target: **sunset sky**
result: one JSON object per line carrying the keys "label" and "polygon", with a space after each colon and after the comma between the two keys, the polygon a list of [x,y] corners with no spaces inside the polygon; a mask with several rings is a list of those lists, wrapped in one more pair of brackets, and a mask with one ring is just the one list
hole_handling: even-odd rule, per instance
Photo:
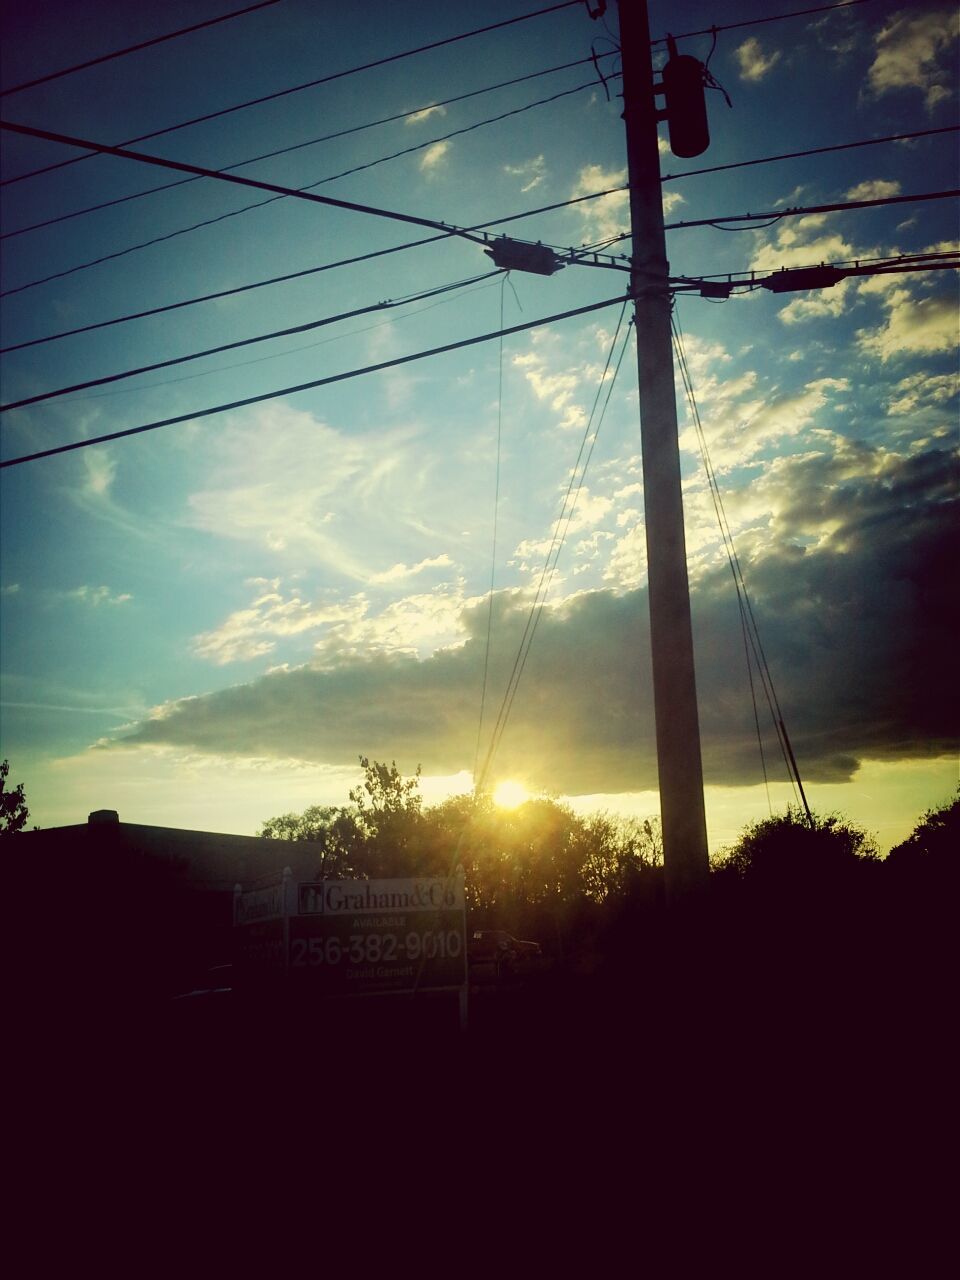
{"label": "sunset sky", "polygon": [[[345,804],[361,754],[422,771],[427,801],[467,788],[489,741],[585,434],[622,310],[617,304],[413,363],[2,470],[0,750],[41,828],[84,821],[91,809],[117,808],[123,821],[253,834],[265,818],[316,803]],[[889,847],[957,786],[957,273],[862,276],[813,293],[747,292],[722,303],[680,293],[676,306],[703,426],[779,700],[812,808],[846,813]],[[430,238],[430,229],[292,199],[262,193],[103,155],[17,182],[18,176],[81,154],[72,147],[2,134],[2,345],[4,403],[454,284],[448,292],[7,411],[0,418],[3,460],[317,380],[624,295],[625,273],[573,264],[551,277],[497,274],[480,247],[458,236],[22,348],[29,341]],[[130,144],[139,151],[218,170],[295,145],[233,173],[462,227],[479,227],[567,249],[611,240],[629,229],[625,191],[502,224],[498,221],[626,182],[615,3],[595,22],[582,2]],[[958,188],[957,132],[686,176],[692,170],[958,124],[956,6],[868,0],[838,10],[720,31],[709,69],[732,99],[708,92],[712,146],[693,161],[662,155],[667,223]],[[559,796],[581,809],[648,815],[657,811],[636,367],[632,332],[593,450],[491,775]],[[114,145],[542,8],[535,0],[372,0],[362,5],[286,1],[0,99],[3,120]],[[758,700],[769,790],[764,783],[737,603],[689,412],[678,398],[708,826],[714,851],[750,820],[793,799],[765,702]],[[956,250],[957,200],[941,199],[667,232],[672,275],[695,276]],[[3,9],[3,89],[242,7],[244,0],[38,2]],[[653,1],[653,38],[812,8],[814,0]],[[680,51],[708,58],[710,35],[680,39]],[[170,189],[69,218],[65,215],[176,182]]]}

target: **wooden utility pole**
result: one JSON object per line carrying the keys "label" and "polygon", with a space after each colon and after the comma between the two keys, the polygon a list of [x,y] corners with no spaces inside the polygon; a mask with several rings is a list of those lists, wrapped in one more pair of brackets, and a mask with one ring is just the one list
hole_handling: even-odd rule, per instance
{"label": "wooden utility pole", "polygon": [[692,632],[684,532],[671,331],[671,308],[662,205],[656,105],[646,0],[618,0],[622,53],[624,117],[628,163],[633,254],[631,279],[635,309],[655,717],[666,889],[669,902],[688,898],[706,887],[709,870]]}

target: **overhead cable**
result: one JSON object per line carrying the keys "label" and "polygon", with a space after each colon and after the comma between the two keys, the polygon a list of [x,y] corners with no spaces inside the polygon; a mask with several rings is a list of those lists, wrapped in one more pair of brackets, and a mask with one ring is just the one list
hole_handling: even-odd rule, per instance
{"label": "overhead cable", "polygon": [[[443,107],[500,89],[591,62],[589,58],[562,64],[410,110],[280,148],[222,167],[217,171],[227,173],[246,166],[375,127],[414,117],[424,112]],[[192,176],[127,195],[118,197],[3,233],[0,240],[8,239],[66,221],[200,181],[200,177]],[[562,94],[536,101],[516,110],[478,122],[466,128],[372,161],[367,167],[387,161],[480,127],[504,119],[513,114],[555,101]],[[576,92],[592,85],[592,81],[567,92]],[[342,174],[321,180],[325,183]]]}
{"label": "overhead cable", "polygon": [[[464,232],[482,232],[485,227],[497,226],[582,203],[624,190],[626,186],[618,186],[506,216],[488,219],[463,229],[450,228],[436,235],[309,268],[152,308],[1,348],[0,353],[5,353],[114,325],[226,297],[278,283],[282,283],[340,267],[354,265],[380,257],[448,239]],[[0,297],[23,291],[120,257],[139,248],[171,238],[181,233],[174,232],[141,245],[129,247],[0,293]]]}
{"label": "overhead cable", "polygon": [[799,773],[783,720],[782,714],[731,529],[727,518],[719,483],[712,463],[687,360],[678,313],[676,308],[671,317],[674,351],[695,429],[710,493],[737,596],[756,729],[763,773],[769,803],[769,789],[750,658],[752,650],[787,772],[796,796],[802,799],[809,821],[813,825]]}
{"label": "overhead cable", "polygon": [[[802,289],[830,287],[846,277],[851,277],[957,269],[960,265],[960,250],[850,260],[832,263],[818,262],[799,267],[781,268],[777,271],[760,273],[754,270],[697,276],[669,277],[670,288],[675,293],[693,291],[708,283],[722,283],[728,292],[751,292],[762,287],[767,287],[784,277],[797,279],[807,273],[821,273],[819,278],[810,283],[797,283],[793,287]],[[710,296],[716,296],[715,289]]]}
{"label": "overhead cable", "polygon": [[839,0],[838,3],[769,16],[765,16],[688,32],[681,32],[669,37],[659,38],[651,41],[652,45],[665,44],[670,37],[676,40],[702,35],[712,35],[723,31],[775,22],[790,18],[834,11],[872,2],[872,0]]}
{"label": "overhead cable", "polygon": [[276,4],[280,0],[259,0],[259,2],[219,16],[97,57],[64,69],[30,80],[0,91],[0,97],[7,96],[75,73],[165,42],[195,32]]}
{"label": "overhead cable", "polygon": [[[674,181],[693,176],[810,155],[957,131],[960,126],[949,126],[939,128],[833,145],[811,150],[757,158],[752,160],[731,163],[674,175],[665,175],[660,181]],[[177,230],[99,257],[2,292],[0,297],[10,296],[80,271],[89,269],[147,247],[161,243],[205,226],[209,226],[233,216],[235,211],[229,211],[197,224]],[[590,199],[628,189],[625,184],[601,192],[556,203],[510,217],[495,220],[489,219],[479,226],[503,225],[509,221],[559,209],[586,199]],[[218,177],[225,181],[253,185],[259,185],[235,177],[223,171],[204,171],[203,176]],[[293,189],[281,189],[285,194],[310,199],[312,192],[297,192]],[[445,235],[462,235],[461,229],[450,229]],[[174,167],[172,162],[157,161],[169,167]],[[327,197],[326,202],[333,204],[338,203]],[[324,201],[322,197],[311,196],[316,200]],[[463,229],[469,231],[477,227]],[[0,128],[5,127],[0,121]]]}
{"label": "overhead cable", "polygon": [[396,308],[416,301],[420,301],[475,284],[499,274],[498,268],[477,276],[416,293],[397,300],[388,300],[287,328],[223,344],[199,351],[88,380],[0,405],[0,412],[10,411],[90,388],[109,384],[228,351],[295,334],[303,333],[366,314]]}
{"label": "overhead cable", "polygon": [[773,211],[713,217],[665,224],[664,230],[674,230],[710,226],[723,230],[719,224],[735,222],[747,223],[769,219],[775,222],[783,218],[819,213],[831,212],[958,197],[960,188],[942,191],[892,196],[872,199],[848,201],[801,207],[790,207]]}
{"label": "overhead cable", "polygon": [[[292,190],[300,194],[312,191],[317,187],[423,150],[457,137],[526,112],[537,107],[546,105],[593,87],[594,82],[590,81],[499,114],[450,131],[437,137],[421,141],[383,156],[367,161]],[[25,227],[0,236],[0,240],[48,227],[84,214],[98,211],[139,198],[139,196],[200,180],[197,176],[172,184],[155,188],[151,192],[122,197]],[[180,229],[174,234],[185,234],[208,225],[213,221],[222,221],[287,198],[286,193],[231,210],[213,219],[208,219]],[[228,168],[214,172],[225,174]],[[230,169],[241,167],[235,164]]]}
{"label": "overhead cable", "polygon": [[[587,471],[628,343],[633,320],[628,323],[618,360],[609,383],[607,377],[626,310],[628,298],[622,307],[594,399],[553,534],[518,648],[479,776],[474,769],[475,791],[482,791],[506,727],[563,546],[584,482]],[[607,383],[607,393],[595,430],[593,424],[605,383]]]}
{"label": "overhead cable", "polygon": [[[474,759],[473,775],[475,786],[478,773],[489,671],[489,662],[492,644],[494,598],[496,573],[501,471],[503,409],[503,365],[504,345],[502,331],[498,351],[497,417],[496,424],[495,480],[494,488],[491,561],[485,643],[478,725]],[[501,332],[504,326],[504,309],[505,287],[510,274],[505,271],[501,279],[499,316]]]}
{"label": "overhead cable", "polygon": [[906,140],[960,131],[960,125],[946,126],[833,145],[780,154],[686,171],[687,172],[662,176],[661,181],[666,182],[697,176],[790,159],[800,158],[862,147]]}
{"label": "overhead cable", "polygon": [[378,372],[488,341],[500,337],[533,329],[579,315],[588,314],[624,302],[622,295],[470,338],[458,340],[448,344],[299,384],[174,416],[165,419],[38,451],[0,462],[0,468],[7,468],[45,457],[52,456],[135,435],[203,417],[209,416]]}
{"label": "overhead cable", "polygon": [[270,354],[252,357],[194,372],[134,386],[118,387],[85,395],[72,396],[61,403],[70,405],[125,395],[139,395],[145,390],[153,390],[203,378],[209,378],[238,369],[249,369],[253,366],[271,361],[284,359],[331,344],[370,333],[386,325],[398,325],[422,315],[429,311],[491,287],[497,282],[492,272],[483,282],[469,287],[464,286],[458,294],[450,290],[438,291],[442,296],[418,305],[408,301],[403,311],[376,322],[312,342],[287,348]]}
{"label": "overhead cable", "polygon": [[[119,145],[126,146],[168,134],[193,125],[205,122],[314,87],[386,65],[414,55],[451,44],[579,4],[581,0],[563,0],[563,2],[411,49],[391,55],[310,81],[252,99],[126,140]],[[0,186],[7,185],[59,169],[89,158],[89,156],[80,156],[2,181]]]}
{"label": "overhead cable", "polygon": [[145,164],[193,174],[245,187],[272,192],[281,195],[415,225],[424,226],[451,232],[456,235],[462,232],[440,221],[321,195],[302,189],[296,189],[173,160],[81,139],[7,121],[0,120],[0,129],[18,134],[59,142],[66,145],[89,148],[103,153]]}

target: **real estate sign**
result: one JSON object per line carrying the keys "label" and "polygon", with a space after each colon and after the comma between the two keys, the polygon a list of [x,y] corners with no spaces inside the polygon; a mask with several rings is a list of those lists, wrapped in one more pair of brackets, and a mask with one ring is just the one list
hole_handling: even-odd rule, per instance
{"label": "real estate sign", "polygon": [[362,881],[332,880],[294,884],[288,873],[278,885],[244,892],[237,888],[234,917],[247,966],[255,974],[259,958],[272,969],[281,946],[284,972],[290,986],[328,996],[464,988],[466,983],[465,899],[462,870],[451,876]]}

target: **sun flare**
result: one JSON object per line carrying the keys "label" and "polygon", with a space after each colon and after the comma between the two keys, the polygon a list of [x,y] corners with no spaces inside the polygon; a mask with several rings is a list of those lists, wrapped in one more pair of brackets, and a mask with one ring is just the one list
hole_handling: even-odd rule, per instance
{"label": "sun flare", "polygon": [[493,799],[495,804],[504,808],[514,808],[518,807],[530,799],[530,793],[523,784],[512,780],[504,780],[497,785],[493,792]]}

